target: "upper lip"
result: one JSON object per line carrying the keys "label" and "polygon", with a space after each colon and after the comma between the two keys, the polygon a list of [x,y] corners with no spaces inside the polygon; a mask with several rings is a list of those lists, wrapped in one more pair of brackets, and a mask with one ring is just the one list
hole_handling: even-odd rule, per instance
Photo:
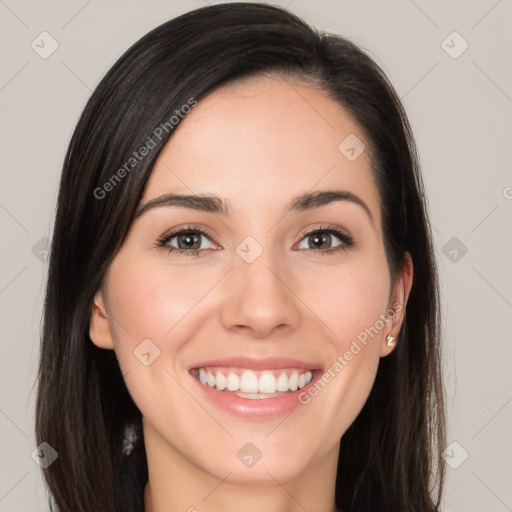
{"label": "upper lip", "polygon": [[224,367],[243,368],[255,370],[277,369],[294,368],[309,370],[321,369],[321,365],[286,357],[272,357],[258,358],[239,355],[241,356],[232,356],[227,358],[204,361],[195,364],[190,368],[219,367]]}

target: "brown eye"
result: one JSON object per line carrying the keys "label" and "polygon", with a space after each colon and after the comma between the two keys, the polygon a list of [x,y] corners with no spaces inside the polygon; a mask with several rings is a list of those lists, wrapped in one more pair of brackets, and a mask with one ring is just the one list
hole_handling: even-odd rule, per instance
{"label": "brown eye", "polygon": [[180,234],[174,237],[177,241],[177,245],[179,249],[198,249],[201,244],[201,236],[194,233],[188,233],[184,234]]}
{"label": "brown eye", "polygon": [[[354,244],[353,238],[348,234],[336,228],[330,227],[326,227],[324,228],[320,228],[314,231],[307,233],[299,244],[299,249],[300,248],[308,250],[312,250],[318,252],[324,252],[330,249],[334,249],[332,252],[339,250],[345,250],[350,246]],[[304,242],[306,246],[300,246]],[[336,237],[338,240],[337,244],[335,241]]]}
{"label": "brown eye", "polygon": [[[157,243],[157,247],[162,248],[166,248],[170,253],[173,252],[179,255],[184,255],[197,256],[199,253],[212,248],[216,248],[215,244],[211,241],[211,237],[204,231],[196,228],[186,227],[172,231],[160,238]],[[209,241],[214,247],[200,247],[204,244],[204,240]]]}
{"label": "brown eye", "polygon": [[327,249],[331,247],[332,243],[332,235],[327,233],[318,233],[307,236],[308,244],[314,248],[323,249]]}

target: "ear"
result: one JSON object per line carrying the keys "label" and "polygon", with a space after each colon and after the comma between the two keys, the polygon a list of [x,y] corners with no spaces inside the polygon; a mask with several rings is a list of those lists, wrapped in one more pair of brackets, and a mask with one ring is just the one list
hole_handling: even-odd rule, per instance
{"label": "ear", "polygon": [[103,293],[100,289],[95,295],[91,313],[89,335],[93,343],[100,348],[107,349],[114,349],[114,343],[109,321],[107,315]]}
{"label": "ear", "polygon": [[[380,356],[384,357],[390,354],[393,350],[397,343],[400,343],[399,334],[405,317],[407,301],[412,287],[413,277],[413,265],[410,253],[406,251],[404,258],[401,271],[397,277],[394,289],[391,291],[390,301],[386,315],[389,319],[384,326],[382,339]],[[390,333],[394,338],[391,346],[388,346],[387,337]]]}

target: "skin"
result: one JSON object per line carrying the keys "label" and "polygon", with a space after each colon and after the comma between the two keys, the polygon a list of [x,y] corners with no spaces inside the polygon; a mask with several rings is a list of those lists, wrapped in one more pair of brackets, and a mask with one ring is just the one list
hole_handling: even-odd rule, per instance
{"label": "skin", "polygon": [[[156,162],[140,204],[169,192],[212,194],[227,200],[231,217],[179,207],[155,207],[136,219],[96,295],[90,323],[90,338],[96,346],[115,350],[128,389],[143,416],[144,439],[148,458],[149,482],[145,490],[146,512],[162,512],[172,510],[275,512],[313,510],[320,512],[334,512],[335,481],[340,439],[364,405],[373,384],[379,361],[394,349],[386,344],[387,334],[398,336],[412,282],[412,262],[408,253],[394,287],[391,282],[383,244],[379,195],[371,172],[368,151],[350,162],[337,148],[350,133],[369,146],[361,130],[344,108],[310,85],[266,77],[225,86],[200,101],[181,122]],[[240,354],[262,357],[277,355],[313,362],[326,370],[349,349],[356,337],[396,303],[402,306],[349,362],[308,405],[302,405],[285,418],[249,421],[234,417],[203,398],[187,369],[200,361]],[[186,225],[208,230],[215,238],[201,237],[199,257],[191,257],[155,248],[156,240],[169,230]],[[348,201],[336,201],[307,211],[284,214],[285,208],[296,196],[307,192],[342,189],[358,195],[372,212],[373,223],[362,207]],[[357,243],[346,250],[327,253],[330,248],[344,243],[333,234],[319,249],[304,235],[327,224],[347,230]],[[148,337],[162,351],[148,367],[133,356],[134,349]],[[255,261],[249,264],[237,254],[236,247],[249,235],[264,249]],[[235,455],[249,441],[263,453],[258,463],[247,469]]]}

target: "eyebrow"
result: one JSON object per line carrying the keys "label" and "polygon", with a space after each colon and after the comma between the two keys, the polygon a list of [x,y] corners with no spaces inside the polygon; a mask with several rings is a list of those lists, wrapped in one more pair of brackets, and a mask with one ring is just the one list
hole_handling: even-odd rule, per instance
{"label": "eyebrow", "polygon": [[[226,216],[230,216],[231,212],[227,202],[219,197],[206,194],[187,194],[169,193],[150,200],[138,208],[135,215],[135,219],[139,217],[149,210],[158,207],[179,207],[202,211]],[[361,207],[366,213],[373,225],[373,216],[367,204],[357,195],[349,191],[341,190],[331,190],[303,194],[293,199],[286,208],[285,213],[306,211],[326,205],[335,201],[348,201]]]}

